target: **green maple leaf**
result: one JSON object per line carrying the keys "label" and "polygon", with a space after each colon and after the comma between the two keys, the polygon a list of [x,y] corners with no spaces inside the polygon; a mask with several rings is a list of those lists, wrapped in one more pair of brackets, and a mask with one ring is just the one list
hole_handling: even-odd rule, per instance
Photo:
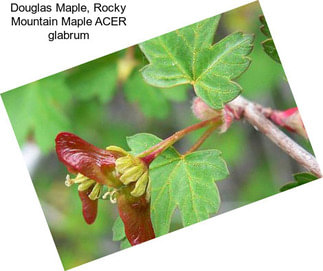
{"label": "green maple leaf", "polygon": [[[187,226],[208,218],[212,214],[217,213],[220,203],[220,196],[215,181],[223,179],[228,176],[228,170],[219,150],[214,150],[199,151],[185,155],[181,155],[172,147],[161,154],[157,159],[153,161],[149,168],[149,174],[151,181],[151,211],[152,221],[156,236],[159,236],[169,232],[171,218],[176,208],[180,211],[183,225]],[[162,140],[152,134],[138,134],[126,139],[133,153],[137,154],[158,143]]]}
{"label": "green maple leaf", "polygon": [[287,184],[280,188],[281,193],[282,192],[290,189],[304,184],[315,180],[318,178],[316,176],[308,172],[301,172],[303,173],[298,173],[293,176],[295,181]]}
{"label": "green maple leaf", "polygon": [[60,73],[32,83],[7,92],[1,95],[17,138],[19,145],[22,146],[29,134],[33,134],[36,142],[42,151],[46,153],[53,149],[54,149],[54,140],[58,132],[60,132],[68,129],[70,124],[68,119],[63,111],[63,109],[70,100],[72,98],[68,88],[65,83],[65,74]]}
{"label": "green maple leaf", "polygon": [[143,78],[150,84],[154,86],[167,88],[183,84],[189,84],[193,85],[196,94],[204,100],[207,104],[216,109],[222,108],[224,104],[232,100],[239,95],[242,89],[237,83],[232,80],[240,76],[249,66],[250,60],[247,56],[252,50],[253,35],[242,34],[241,32],[237,32],[230,35],[213,45],[212,44],[215,31],[219,22],[220,16],[216,16],[140,44],[140,48],[147,58],[149,62],[142,70]]}
{"label": "green maple leaf", "polygon": [[262,42],[262,45],[265,52],[274,60],[279,63],[281,63],[279,56],[274,43],[270,32],[266,21],[264,16],[263,15],[259,17],[259,18],[262,24],[262,25],[260,28],[260,29],[267,38],[266,40]]}
{"label": "green maple leaf", "polygon": [[[187,97],[185,96],[187,87],[183,85],[184,86],[178,86],[168,90],[158,88],[150,85],[145,82],[142,77],[138,71],[133,73],[131,77],[125,82],[124,87],[124,92],[126,97],[128,101],[134,103],[139,106],[140,110],[148,117],[152,117],[162,119],[166,118],[169,114],[170,110],[169,100],[178,101],[182,101]],[[174,94],[170,94],[171,91]]]}

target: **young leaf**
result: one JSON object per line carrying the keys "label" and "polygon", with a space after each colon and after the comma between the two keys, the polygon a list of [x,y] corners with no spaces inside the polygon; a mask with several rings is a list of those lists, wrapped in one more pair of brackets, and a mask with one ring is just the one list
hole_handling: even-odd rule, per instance
{"label": "young leaf", "polygon": [[175,31],[140,44],[141,49],[147,58],[150,64],[146,65],[142,70],[143,78],[150,84],[159,87],[167,88],[183,84],[189,84],[193,85],[196,94],[202,98],[207,104],[216,109],[222,108],[224,104],[235,98],[241,91],[241,87],[236,83],[231,80],[240,76],[249,66],[250,60],[247,56],[252,49],[253,35],[245,35],[239,32],[230,35],[213,45],[212,44],[214,34],[217,27],[220,16],[216,16]]}
{"label": "young leaf", "polygon": [[260,20],[263,25],[260,28],[264,35],[268,37],[269,38],[262,42],[262,46],[263,46],[265,52],[274,60],[279,63],[281,63],[274,43],[266,21],[264,16],[263,15],[259,17]]}
{"label": "young leaf", "polygon": [[294,175],[294,178],[295,182],[292,182],[287,184],[280,188],[281,193],[282,192],[290,189],[301,185],[315,180],[318,178],[312,174],[307,172],[302,172],[304,173],[298,173]]}
{"label": "young leaf", "polygon": [[[208,218],[210,214],[217,212],[220,204],[220,196],[215,181],[223,179],[228,176],[228,170],[224,161],[221,157],[221,153],[217,150],[198,151],[187,155],[181,155],[172,147],[168,149],[152,163],[149,169],[151,182],[151,210],[152,220],[156,236],[162,235],[168,232],[170,226],[171,218],[176,207],[180,210],[182,220],[184,227]],[[127,139],[128,144],[136,154],[156,144],[161,141],[158,137],[150,134],[138,134]]]}

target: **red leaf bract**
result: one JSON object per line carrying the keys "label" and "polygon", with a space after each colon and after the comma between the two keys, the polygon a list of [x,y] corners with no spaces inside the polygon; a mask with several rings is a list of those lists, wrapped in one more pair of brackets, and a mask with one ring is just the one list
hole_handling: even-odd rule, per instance
{"label": "red leaf bract", "polygon": [[149,240],[155,238],[155,236],[150,216],[150,204],[146,200],[144,196],[137,198],[134,197],[129,194],[129,191],[124,191],[120,193],[117,200],[118,206],[119,214],[124,224],[125,228],[125,233],[127,238],[132,246],[136,245]]}
{"label": "red leaf bract", "polygon": [[62,132],[57,135],[56,140],[56,150],[58,158],[73,174],[78,172],[89,178],[94,180],[102,184],[105,184],[107,173],[113,169],[115,165],[115,160],[121,155],[116,152],[110,151],[98,148],[75,135],[71,133],[66,132]]}
{"label": "red leaf bract", "polygon": [[83,216],[87,224],[91,224],[94,223],[95,219],[96,219],[97,213],[98,200],[91,200],[88,196],[90,193],[93,187],[90,188],[84,191],[79,191],[79,196],[81,200],[82,204],[82,210]]}

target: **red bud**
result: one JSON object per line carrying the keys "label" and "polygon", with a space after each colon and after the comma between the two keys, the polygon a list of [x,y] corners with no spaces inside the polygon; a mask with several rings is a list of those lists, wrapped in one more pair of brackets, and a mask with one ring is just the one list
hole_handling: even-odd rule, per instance
{"label": "red bud", "polygon": [[195,116],[199,119],[204,121],[210,119],[221,116],[223,121],[223,124],[221,125],[219,129],[220,133],[224,133],[231,126],[232,122],[235,119],[234,114],[231,109],[227,106],[224,106],[224,108],[219,110],[216,110],[207,105],[201,98],[197,97],[195,97],[193,101],[192,108],[192,110]]}
{"label": "red bud", "polygon": [[284,111],[276,111],[276,110],[271,113],[270,118],[273,122],[280,126],[285,128],[290,131],[298,134],[306,138],[308,138],[303,122],[300,115],[297,107],[293,107],[295,108],[291,108]]}

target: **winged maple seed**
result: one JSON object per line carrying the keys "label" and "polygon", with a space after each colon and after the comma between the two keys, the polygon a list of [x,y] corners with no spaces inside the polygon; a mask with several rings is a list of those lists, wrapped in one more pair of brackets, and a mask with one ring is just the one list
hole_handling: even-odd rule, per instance
{"label": "winged maple seed", "polygon": [[[148,169],[149,165],[144,158],[140,158],[136,157],[119,147],[114,146],[110,146],[105,149],[100,149],[71,133],[65,132],[57,134],[56,141],[56,151],[58,158],[67,168],[69,172],[76,175],[73,179],[68,174],[65,183],[68,187],[77,183],[79,195],[82,203],[83,217],[88,224],[94,223],[97,215],[97,203],[100,198],[105,199],[109,197],[112,203],[117,203],[120,216],[124,224],[126,236],[132,246],[151,239],[155,237],[150,217],[149,188],[149,178]],[[104,194],[103,192],[106,187],[108,191]]]}

